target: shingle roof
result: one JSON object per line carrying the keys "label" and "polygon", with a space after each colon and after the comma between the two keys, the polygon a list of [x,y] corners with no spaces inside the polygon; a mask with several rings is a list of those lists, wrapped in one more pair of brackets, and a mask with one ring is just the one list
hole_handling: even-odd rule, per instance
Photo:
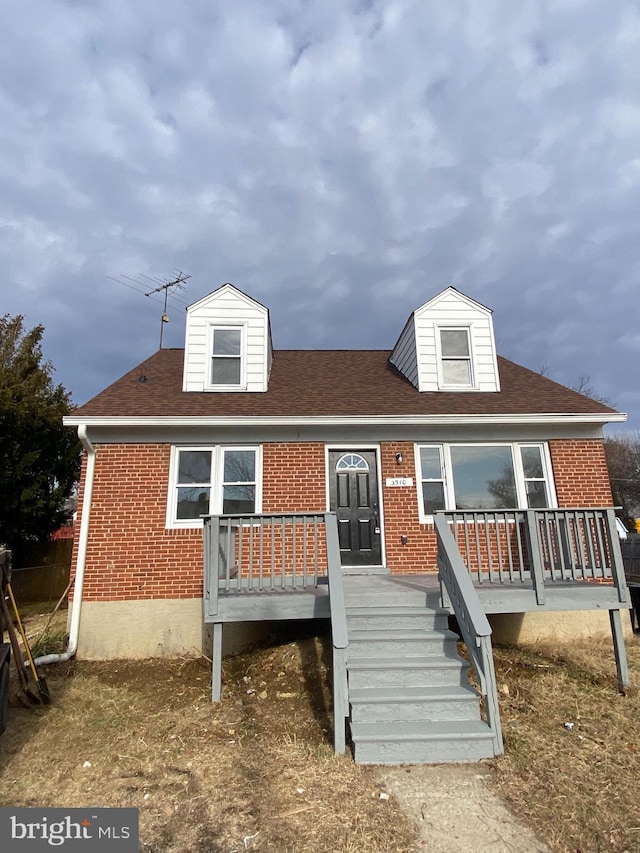
{"label": "shingle roof", "polygon": [[238,417],[336,417],[397,416],[582,414],[605,415],[616,410],[556,383],[541,375],[500,357],[498,363],[502,390],[496,393],[474,392],[418,392],[388,361],[389,351],[322,350],[318,351],[276,351],[274,355],[268,391],[264,393],[182,392],[183,349],[163,349],[129,372],[76,411],[74,417]]}

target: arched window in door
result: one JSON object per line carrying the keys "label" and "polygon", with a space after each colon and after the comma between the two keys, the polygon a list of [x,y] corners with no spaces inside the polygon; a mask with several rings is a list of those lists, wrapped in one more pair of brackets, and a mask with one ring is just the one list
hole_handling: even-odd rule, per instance
{"label": "arched window in door", "polygon": [[360,454],[354,453],[344,453],[338,460],[336,464],[336,472],[353,470],[364,471],[369,471],[369,466],[367,462]]}

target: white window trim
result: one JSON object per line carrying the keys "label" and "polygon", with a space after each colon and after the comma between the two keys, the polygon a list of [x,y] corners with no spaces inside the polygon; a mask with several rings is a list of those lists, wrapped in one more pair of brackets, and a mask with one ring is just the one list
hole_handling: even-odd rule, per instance
{"label": "white window trim", "polygon": [[[427,520],[432,521],[434,515],[425,513],[422,484],[426,481],[442,483],[445,505],[449,503],[447,492],[448,486],[448,480],[444,452],[444,445],[441,443],[431,443],[423,442],[414,446],[417,492],[420,520],[423,521]],[[423,447],[436,448],[440,451],[441,478],[428,478],[423,481],[420,449]]]}
{"label": "white window trim", "polygon": [[[462,392],[472,390],[478,390],[476,375],[473,341],[473,324],[438,324],[435,328],[435,336],[438,385],[439,390],[454,391],[458,391]],[[449,384],[445,383],[443,375],[443,359],[441,341],[441,331],[464,331],[467,333],[469,348],[470,384]]]}
{"label": "white window trim", "polygon": [[165,527],[169,529],[195,529],[202,528],[202,519],[177,519],[178,473],[178,461],[179,451],[210,451],[212,455],[212,474],[210,486],[211,490],[211,514],[221,514],[223,497],[224,455],[225,451],[243,451],[250,450],[255,452],[255,514],[262,513],[263,467],[262,445],[224,445],[175,445],[171,447],[168,496]]}
{"label": "white window trim", "polygon": [[[207,353],[205,381],[204,390],[223,392],[245,391],[247,387],[247,332],[248,324],[244,322],[231,322],[227,323],[213,322],[208,324],[207,331]],[[236,330],[241,332],[240,355],[240,384],[215,384],[211,382],[212,370],[214,331],[219,330]]]}
{"label": "white window trim", "polygon": [[515,466],[517,487],[522,489],[523,508],[527,508],[526,482],[529,481],[535,482],[540,481],[544,481],[547,487],[547,491],[549,500],[549,508],[557,508],[557,499],[550,454],[547,442],[525,441],[522,441],[513,443],[514,448],[537,447],[541,449],[541,458],[543,469],[543,478],[525,478],[522,462],[522,457],[520,452],[514,453]]}
{"label": "white window trim", "polygon": [[509,447],[511,451],[515,474],[518,509],[528,509],[525,481],[520,451],[522,447],[540,447],[544,475],[549,499],[549,508],[557,508],[557,498],[548,444],[540,441],[497,442],[480,442],[462,441],[446,443],[425,441],[414,444],[414,452],[418,506],[420,523],[433,523],[433,515],[425,513],[424,508],[422,488],[422,471],[420,455],[420,447],[437,447],[441,449],[443,466],[445,511],[455,511],[455,492],[452,473],[451,447],[456,446],[499,447]]}

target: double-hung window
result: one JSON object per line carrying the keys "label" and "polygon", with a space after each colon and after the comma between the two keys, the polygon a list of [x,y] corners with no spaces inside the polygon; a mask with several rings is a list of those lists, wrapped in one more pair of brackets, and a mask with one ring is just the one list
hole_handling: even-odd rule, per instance
{"label": "double-hung window", "polygon": [[207,447],[174,447],[172,453],[171,473],[167,517],[167,527],[199,527],[202,515],[217,514],[251,514],[261,511],[261,484],[260,480],[261,460],[260,447],[246,447],[211,446]]}
{"label": "double-hung window", "polygon": [[471,352],[470,331],[468,327],[450,328],[440,327],[439,334],[440,362],[439,367],[441,387],[462,388],[472,388],[474,383]]}
{"label": "double-hung window", "polygon": [[243,362],[243,340],[244,330],[242,326],[211,326],[211,341],[210,386],[223,389],[227,389],[242,388],[244,367]]}
{"label": "double-hung window", "polygon": [[234,449],[222,448],[222,483],[221,508],[222,514],[231,514],[254,513],[256,505],[256,449]]}
{"label": "double-hung window", "polygon": [[421,493],[423,514],[430,515],[434,512],[445,508],[445,478],[443,464],[442,446],[423,446],[419,448],[419,465],[421,476]]}
{"label": "double-hung window", "polygon": [[535,508],[555,506],[555,499],[547,445],[534,443],[494,443],[490,444],[444,444],[418,445],[416,449],[417,480],[420,484],[418,497],[421,520],[429,519],[437,510],[492,510],[522,508]]}
{"label": "double-hung window", "polygon": [[532,508],[540,508],[550,506],[549,486],[544,457],[541,445],[519,445],[524,487],[526,493],[527,507]]}

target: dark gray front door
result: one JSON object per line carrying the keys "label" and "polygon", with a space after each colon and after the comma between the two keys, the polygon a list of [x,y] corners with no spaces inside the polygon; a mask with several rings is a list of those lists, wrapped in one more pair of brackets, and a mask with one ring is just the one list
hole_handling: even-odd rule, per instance
{"label": "dark gray front door", "polygon": [[382,561],[376,455],[375,450],[330,450],[329,455],[330,499],[330,508],[337,516],[341,561],[342,565],[349,566],[380,565]]}

